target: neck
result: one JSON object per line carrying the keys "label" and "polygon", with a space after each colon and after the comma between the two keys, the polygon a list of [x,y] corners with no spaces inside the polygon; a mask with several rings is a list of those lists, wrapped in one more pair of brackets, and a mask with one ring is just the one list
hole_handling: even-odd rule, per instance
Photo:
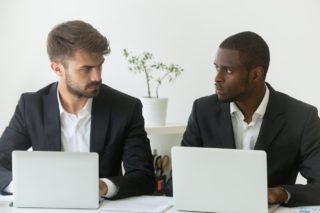
{"label": "neck", "polygon": [[253,115],[261,103],[264,97],[266,91],[266,87],[265,84],[264,84],[257,88],[255,88],[254,92],[244,100],[242,101],[237,101],[235,102],[238,107],[244,116],[244,121],[249,124],[252,120]]}
{"label": "neck", "polygon": [[69,92],[65,85],[64,87],[63,84],[59,83],[58,86],[59,97],[61,102],[61,104],[65,111],[66,111],[69,113],[77,115],[87,102],[88,98],[86,97],[79,97]]}

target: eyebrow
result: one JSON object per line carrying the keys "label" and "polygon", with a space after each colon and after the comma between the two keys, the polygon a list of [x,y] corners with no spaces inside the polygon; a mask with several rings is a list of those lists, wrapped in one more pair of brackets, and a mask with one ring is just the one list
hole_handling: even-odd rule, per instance
{"label": "eyebrow", "polygon": [[217,67],[223,67],[232,68],[234,66],[226,65],[219,65],[216,63],[214,63],[214,66]]}
{"label": "eyebrow", "polygon": [[216,67],[219,67],[219,65],[215,62],[212,64]]}
{"label": "eyebrow", "polygon": [[[96,66],[86,65],[84,65],[79,68],[81,69],[85,68],[86,69],[90,69]],[[98,68],[100,66],[105,62],[105,58],[101,59],[103,60],[98,64]]]}

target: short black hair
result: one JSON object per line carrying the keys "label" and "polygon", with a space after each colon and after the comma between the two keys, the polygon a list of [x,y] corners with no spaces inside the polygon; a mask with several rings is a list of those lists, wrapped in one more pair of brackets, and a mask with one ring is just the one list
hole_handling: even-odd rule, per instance
{"label": "short black hair", "polygon": [[254,67],[261,66],[264,70],[264,76],[266,76],[268,70],[270,59],[270,55],[269,48],[267,44],[262,37],[255,33],[248,31],[244,31],[246,32],[241,32],[233,35],[227,38],[220,44],[220,48],[228,49],[239,50],[241,59],[246,65],[249,69]]}

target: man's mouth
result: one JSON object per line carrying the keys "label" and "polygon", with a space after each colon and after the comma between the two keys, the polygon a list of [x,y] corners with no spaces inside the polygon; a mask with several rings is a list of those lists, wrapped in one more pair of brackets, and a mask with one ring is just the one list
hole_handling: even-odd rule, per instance
{"label": "man's mouth", "polygon": [[224,89],[221,85],[217,85],[217,83],[215,86],[216,94],[222,94],[224,90]]}
{"label": "man's mouth", "polygon": [[90,84],[86,87],[89,89],[90,89],[94,90],[99,89],[99,88],[101,84],[102,83],[94,83]]}

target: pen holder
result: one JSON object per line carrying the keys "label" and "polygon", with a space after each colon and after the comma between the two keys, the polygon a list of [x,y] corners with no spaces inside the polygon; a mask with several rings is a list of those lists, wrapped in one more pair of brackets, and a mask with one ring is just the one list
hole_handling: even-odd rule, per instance
{"label": "pen holder", "polygon": [[157,195],[163,195],[165,194],[166,186],[166,175],[161,175],[160,177],[156,177],[156,188],[154,194]]}
{"label": "pen holder", "polygon": [[156,188],[154,194],[159,195],[161,195],[165,194],[166,190],[166,177],[165,172],[169,163],[169,156],[167,155],[157,155],[157,152],[158,151],[154,150],[153,155],[153,162],[155,175],[156,181]]}

